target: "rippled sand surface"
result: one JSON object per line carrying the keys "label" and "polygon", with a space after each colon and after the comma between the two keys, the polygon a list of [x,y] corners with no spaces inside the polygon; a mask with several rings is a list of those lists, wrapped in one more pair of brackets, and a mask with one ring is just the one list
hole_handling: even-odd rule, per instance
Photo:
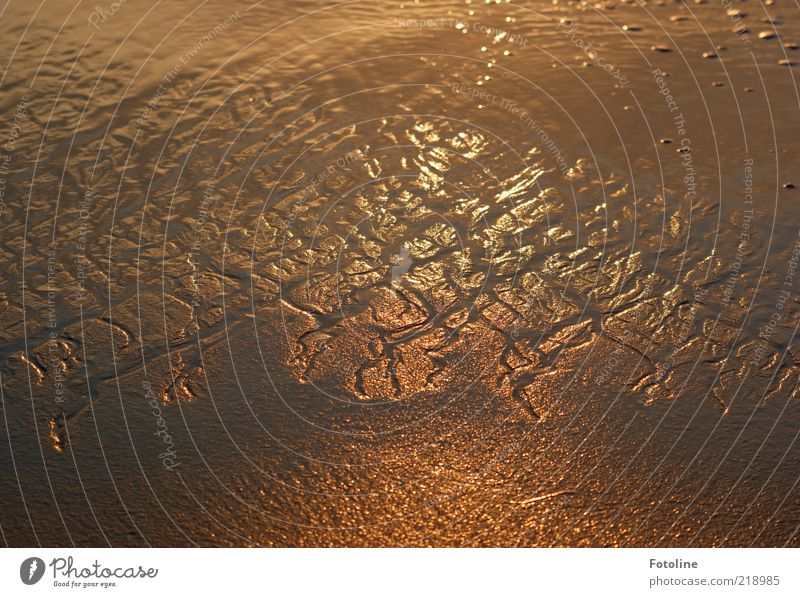
{"label": "rippled sand surface", "polygon": [[360,1],[337,3],[293,2],[132,3],[7,3],[2,10],[3,40],[0,248],[0,369],[2,393],[0,436],[0,537],[8,545],[505,546],[799,546],[800,248],[797,69],[800,15],[794,2],[608,2]]}

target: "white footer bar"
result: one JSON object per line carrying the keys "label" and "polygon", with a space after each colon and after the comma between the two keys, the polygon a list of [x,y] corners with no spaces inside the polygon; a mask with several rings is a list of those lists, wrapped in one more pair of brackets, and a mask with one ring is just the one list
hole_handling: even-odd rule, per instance
{"label": "white footer bar", "polygon": [[793,549],[351,549],[43,549],[0,549],[0,595],[171,595],[185,591],[199,591],[203,596],[211,591],[225,591],[224,597],[243,591],[258,591],[257,595],[367,596],[371,597],[398,596],[547,595],[630,596],[655,595],[750,596],[800,595],[800,551]]}

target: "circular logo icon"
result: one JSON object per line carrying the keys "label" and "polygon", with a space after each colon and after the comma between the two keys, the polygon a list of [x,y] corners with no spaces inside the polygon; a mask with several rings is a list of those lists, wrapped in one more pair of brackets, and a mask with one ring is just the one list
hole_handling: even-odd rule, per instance
{"label": "circular logo icon", "polygon": [[40,581],[44,574],[46,566],[43,560],[37,557],[32,557],[24,560],[20,567],[20,577],[23,583],[27,585],[33,585]]}

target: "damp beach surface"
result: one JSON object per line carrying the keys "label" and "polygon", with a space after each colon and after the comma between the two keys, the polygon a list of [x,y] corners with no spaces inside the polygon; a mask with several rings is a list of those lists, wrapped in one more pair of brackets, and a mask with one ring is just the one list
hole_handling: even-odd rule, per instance
{"label": "damp beach surface", "polygon": [[0,537],[6,546],[800,546],[800,391],[800,272],[797,51],[800,15],[792,2],[503,2],[437,1],[301,2],[121,3],[103,6],[9,3],[4,9],[0,183],[0,389]]}

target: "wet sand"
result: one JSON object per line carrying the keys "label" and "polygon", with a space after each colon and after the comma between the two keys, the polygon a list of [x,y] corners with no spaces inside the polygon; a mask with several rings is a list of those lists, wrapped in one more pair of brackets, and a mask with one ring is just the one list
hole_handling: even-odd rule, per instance
{"label": "wet sand", "polygon": [[0,191],[0,389],[0,537],[6,546],[800,546],[800,341],[800,190],[798,74],[800,15],[792,2],[455,2],[302,2],[141,3],[8,5],[4,9]]}

